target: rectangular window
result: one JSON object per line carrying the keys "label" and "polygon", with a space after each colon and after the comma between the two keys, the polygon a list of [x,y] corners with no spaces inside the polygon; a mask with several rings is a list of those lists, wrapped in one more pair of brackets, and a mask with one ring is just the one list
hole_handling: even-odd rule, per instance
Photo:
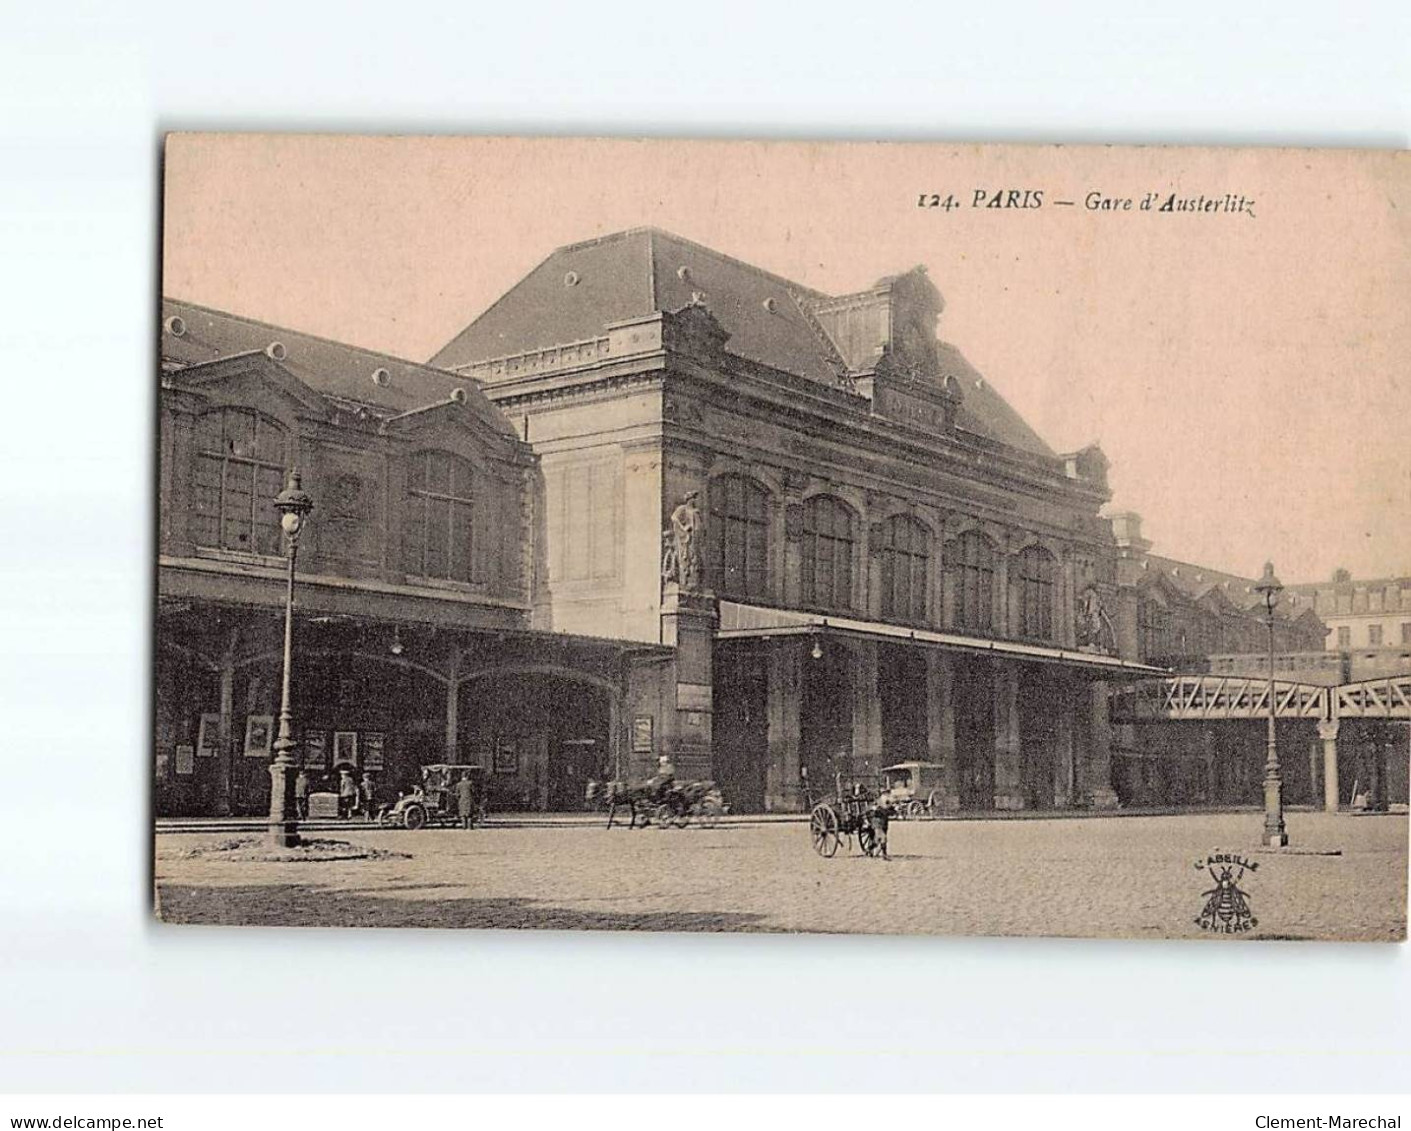
{"label": "rectangular window", "polygon": [[1402,622],[1400,625],[1400,631],[1401,643],[1404,645],[1411,644],[1411,622]]}
{"label": "rectangular window", "polygon": [[1337,643],[1339,648],[1344,649],[1349,648],[1351,644],[1351,633],[1350,626],[1339,626],[1337,629]]}
{"label": "rectangular window", "polygon": [[1383,626],[1379,624],[1374,624],[1369,626],[1368,631],[1368,642],[1370,646],[1381,646],[1383,642]]}

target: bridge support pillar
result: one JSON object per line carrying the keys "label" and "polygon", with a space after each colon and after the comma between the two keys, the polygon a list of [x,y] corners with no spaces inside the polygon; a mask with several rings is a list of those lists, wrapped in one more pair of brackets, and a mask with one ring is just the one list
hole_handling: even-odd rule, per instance
{"label": "bridge support pillar", "polygon": [[1322,748],[1324,796],[1324,809],[1330,813],[1336,813],[1339,808],[1338,749],[1337,741],[1340,727],[1338,719],[1318,721],[1317,729]]}

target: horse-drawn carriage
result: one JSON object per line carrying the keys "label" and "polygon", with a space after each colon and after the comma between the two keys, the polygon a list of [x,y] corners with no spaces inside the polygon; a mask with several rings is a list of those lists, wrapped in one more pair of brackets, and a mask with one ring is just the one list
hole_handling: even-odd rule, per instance
{"label": "horse-drawn carriage", "polygon": [[422,782],[379,813],[379,824],[414,830],[430,825],[460,822],[458,787],[463,779],[470,780],[475,812],[471,823],[484,821],[487,806],[486,785],[487,770],[477,765],[434,764],[421,766]]}
{"label": "horse-drawn carriage", "polygon": [[879,799],[892,807],[900,818],[909,819],[941,816],[945,808],[944,766],[937,763],[921,761],[906,761],[882,768],[883,788]]}
{"label": "horse-drawn carriage", "polygon": [[845,775],[841,772],[836,775],[836,789],[834,798],[814,804],[810,816],[810,833],[814,850],[824,858],[835,856],[845,837],[851,852],[852,838],[856,836],[859,847],[865,856],[886,856],[887,824],[896,811],[885,801],[880,799],[877,780],[873,775]]}
{"label": "horse-drawn carriage", "polygon": [[608,810],[608,829],[612,828],[619,808],[627,808],[630,815],[629,828],[654,824],[659,828],[682,828],[693,821],[706,828],[713,827],[726,812],[726,807],[720,790],[713,781],[678,782],[673,778],[657,777],[644,782],[589,781],[585,799],[591,804],[599,804]]}

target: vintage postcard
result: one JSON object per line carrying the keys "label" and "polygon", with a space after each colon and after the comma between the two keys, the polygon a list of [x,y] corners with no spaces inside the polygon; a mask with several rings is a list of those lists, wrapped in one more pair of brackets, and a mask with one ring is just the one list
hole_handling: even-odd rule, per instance
{"label": "vintage postcard", "polygon": [[1411,374],[1411,165],[1404,152],[181,134],[166,139],[159,364],[153,791],[157,912],[167,923],[909,933],[1200,939],[1402,940],[1406,934],[1408,753],[1411,749]]}

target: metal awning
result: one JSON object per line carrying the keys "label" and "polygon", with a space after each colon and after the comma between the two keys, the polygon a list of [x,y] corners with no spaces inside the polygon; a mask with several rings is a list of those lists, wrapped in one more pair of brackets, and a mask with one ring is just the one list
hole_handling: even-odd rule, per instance
{"label": "metal awning", "polygon": [[1082,670],[1098,678],[1142,678],[1169,675],[1165,669],[1098,653],[1063,649],[1021,642],[989,639],[870,621],[720,600],[719,607],[720,620],[715,637],[722,640],[802,635],[837,634],[907,643],[1028,662],[1059,664]]}

